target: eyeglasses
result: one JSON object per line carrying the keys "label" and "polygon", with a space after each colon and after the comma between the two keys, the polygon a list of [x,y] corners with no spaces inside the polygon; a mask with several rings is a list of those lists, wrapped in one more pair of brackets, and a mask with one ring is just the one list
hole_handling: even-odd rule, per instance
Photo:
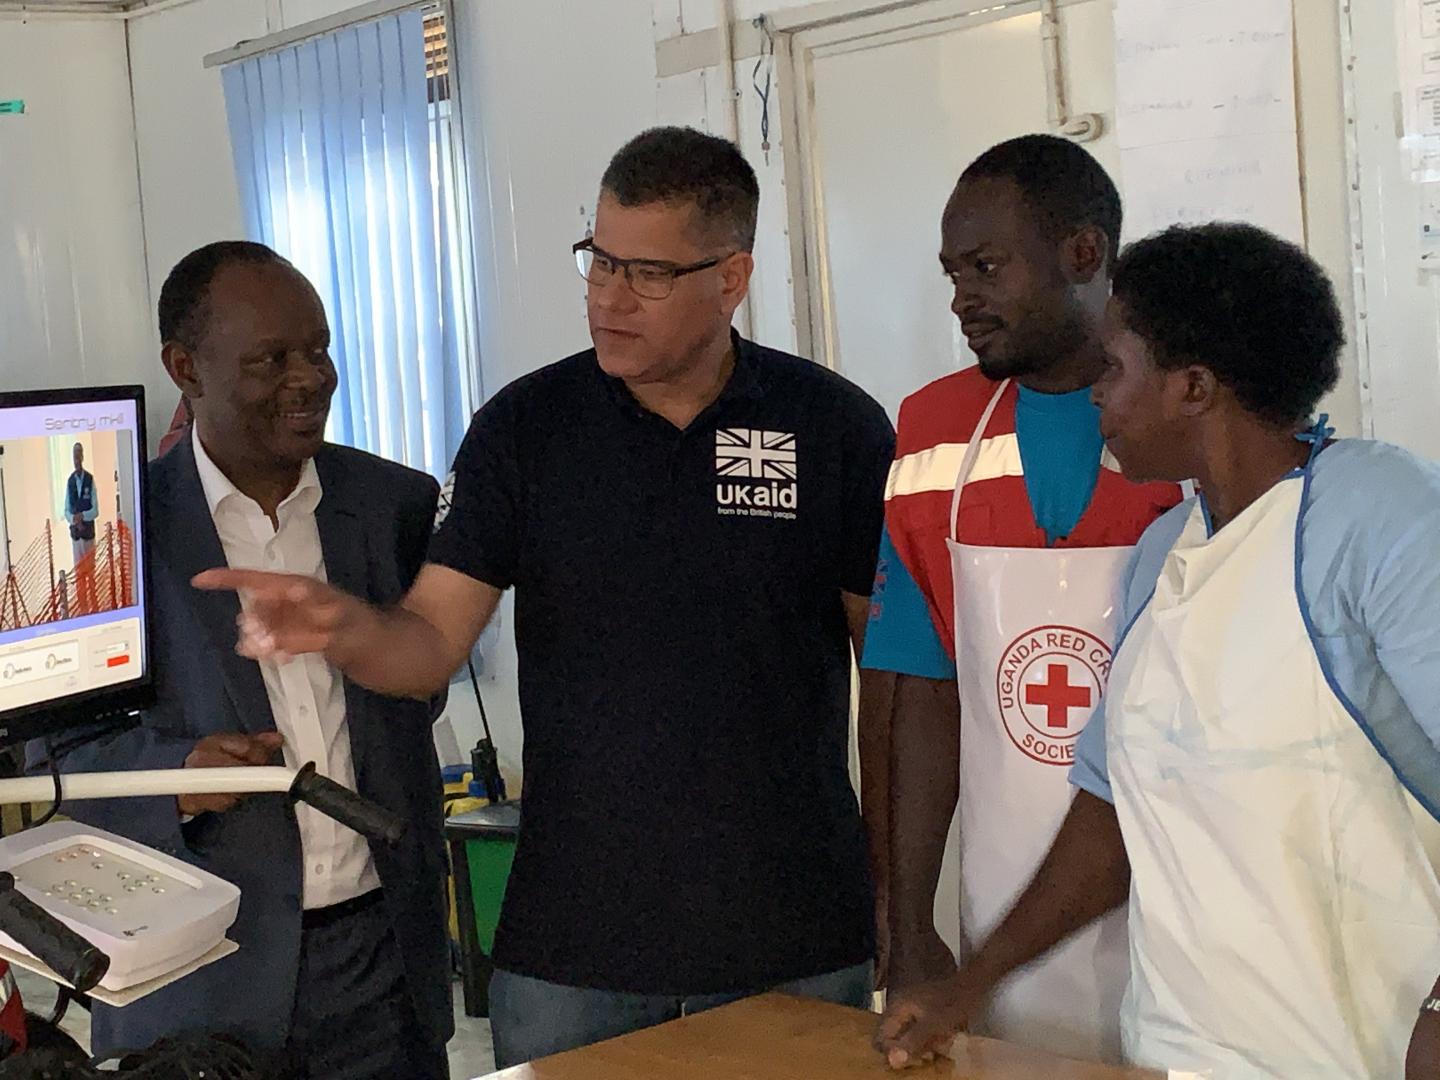
{"label": "eyeglasses", "polygon": [[593,285],[602,286],[610,282],[617,273],[622,273],[635,295],[647,300],[665,300],[672,294],[678,278],[718,266],[732,256],[733,252],[688,265],[640,259],[621,259],[595,247],[592,239],[586,239],[574,245],[573,250],[580,276]]}

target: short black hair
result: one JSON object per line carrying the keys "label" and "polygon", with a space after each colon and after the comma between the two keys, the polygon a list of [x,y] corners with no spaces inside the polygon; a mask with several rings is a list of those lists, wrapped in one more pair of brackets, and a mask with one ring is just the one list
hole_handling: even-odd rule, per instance
{"label": "short black hair", "polygon": [[754,246],[760,192],[755,172],[734,142],[687,127],[657,127],[640,134],[615,154],[604,174],[600,186],[623,206],[632,207],[657,203],[694,205],[706,227],[724,235],[736,250],[750,252]]}
{"label": "short black hair", "polygon": [[1088,225],[1098,227],[1108,239],[1112,267],[1119,248],[1124,215],[1119,190],[1105,169],[1087,150],[1070,140],[1047,134],[1029,134],[1000,143],[981,155],[964,170],[959,182],[984,179],[1008,179],[1015,183],[1029,207],[1040,217],[1043,229],[1057,241]]}
{"label": "short black hair", "polygon": [[248,241],[219,241],[204,246],[183,257],[171,271],[162,287],[158,304],[158,323],[162,343],[177,342],[194,347],[203,336],[208,312],[208,294],[211,283],[221,269],[232,264],[270,264],[293,268],[289,261],[264,244]]}
{"label": "short black hair", "polygon": [[1320,266],[1301,248],[1252,224],[1214,223],[1197,226],[1176,226],[1135,243],[1122,254],[1115,272],[1114,291],[1126,324],[1149,343],[1159,366],[1171,370],[1195,363],[1210,369],[1247,411],[1278,427],[1291,427],[1309,420],[1322,397],[1337,384],[1344,338],[1343,320],[1332,284]]}

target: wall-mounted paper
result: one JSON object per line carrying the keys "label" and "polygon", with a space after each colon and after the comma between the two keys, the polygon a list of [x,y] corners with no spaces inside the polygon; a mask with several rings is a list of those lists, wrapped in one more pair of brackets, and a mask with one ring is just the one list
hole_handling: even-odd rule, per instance
{"label": "wall-mounted paper", "polygon": [[1129,237],[1142,236],[1171,224],[1223,220],[1249,220],[1298,242],[1305,240],[1298,160],[1291,0],[1118,0],[1116,11],[1117,132],[1120,141]]}
{"label": "wall-mounted paper", "polygon": [[1414,180],[1423,184],[1440,181],[1440,88],[1440,0],[1393,0],[1399,49],[1398,61],[1404,129],[1402,144],[1409,157]]}
{"label": "wall-mounted paper", "polygon": [[1188,3],[1158,0],[1121,0],[1116,9],[1117,125],[1122,148],[1232,135],[1292,132],[1296,129],[1291,8],[1289,0],[1192,0]]}
{"label": "wall-mounted paper", "polygon": [[1435,0],[1419,0],[1421,33],[1424,37],[1431,38],[1440,37],[1440,3]]}
{"label": "wall-mounted paper", "polygon": [[1131,237],[1142,237],[1173,224],[1196,224],[1214,220],[1243,221],[1255,224],[1301,244],[1304,240],[1298,160],[1294,144],[1269,135],[1252,135],[1132,148],[1121,153],[1126,185],[1126,233]]}

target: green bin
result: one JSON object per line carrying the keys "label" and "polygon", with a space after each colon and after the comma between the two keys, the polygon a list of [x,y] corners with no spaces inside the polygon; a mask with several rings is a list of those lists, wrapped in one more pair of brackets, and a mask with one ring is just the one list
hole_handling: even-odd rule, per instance
{"label": "green bin", "polygon": [[520,801],[514,800],[461,813],[445,819],[445,836],[449,849],[454,882],[461,957],[463,1000],[466,1016],[488,1017],[488,985],[493,969],[492,954],[496,929],[515,852],[520,824]]}

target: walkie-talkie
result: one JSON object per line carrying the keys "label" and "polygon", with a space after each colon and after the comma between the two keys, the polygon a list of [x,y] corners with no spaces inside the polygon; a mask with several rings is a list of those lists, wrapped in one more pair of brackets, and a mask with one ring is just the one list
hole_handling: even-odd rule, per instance
{"label": "walkie-talkie", "polygon": [[470,754],[473,774],[472,787],[472,794],[485,797],[492,805],[506,800],[505,784],[498,765],[498,756],[492,741],[488,738],[483,738],[476,745]]}
{"label": "walkie-talkie", "polygon": [[505,782],[499,768],[498,757],[479,687],[473,660],[466,660],[485,734],[471,752],[472,775],[471,794],[477,797],[484,797],[493,805],[506,801],[507,795]]}

